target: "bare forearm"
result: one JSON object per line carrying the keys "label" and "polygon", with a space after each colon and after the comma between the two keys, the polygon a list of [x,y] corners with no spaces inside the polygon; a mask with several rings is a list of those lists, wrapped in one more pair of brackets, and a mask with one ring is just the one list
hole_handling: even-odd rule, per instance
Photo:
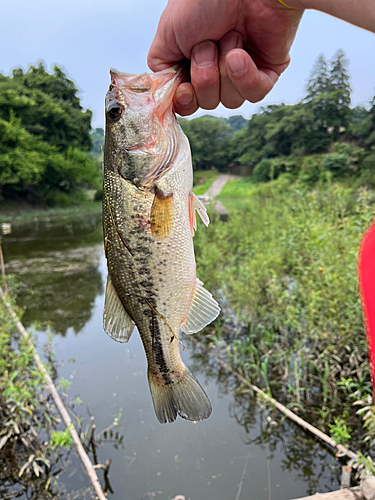
{"label": "bare forearm", "polygon": [[370,31],[375,32],[375,0],[290,0],[288,5],[293,8],[313,9],[333,16]]}

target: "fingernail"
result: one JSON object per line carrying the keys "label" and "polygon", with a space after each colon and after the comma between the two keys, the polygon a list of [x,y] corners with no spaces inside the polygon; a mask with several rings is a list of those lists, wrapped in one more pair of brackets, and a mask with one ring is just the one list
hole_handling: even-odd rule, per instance
{"label": "fingernail", "polygon": [[244,72],[246,68],[246,64],[242,54],[241,54],[237,52],[232,52],[234,53],[230,53],[227,57],[227,63],[231,71],[234,75],[240,75]]}
{"label": "fingernail", "polygon": [[214,44],[210,41],[206,41],[198,44],[194,46],[192,55],[197,65],[202,67],[211,65],[215,60],[216,56],[216,52]]}
{"label": "fingernail", "polygon": [[179,93],[176,93],[175,98],[175,99],[179,105],[184,106],[186,106],[192,103],[194,98],[194,97],[193,93],[189,92],[183,92]]}

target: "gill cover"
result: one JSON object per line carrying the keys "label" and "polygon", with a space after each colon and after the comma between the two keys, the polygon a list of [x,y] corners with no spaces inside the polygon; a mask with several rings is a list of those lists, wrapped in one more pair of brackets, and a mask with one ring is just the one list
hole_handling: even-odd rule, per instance
{"label": "gill cover", "polygon": [[172,164],[179,147],[180,135],[179,127],[173,111],[173,98],[178,85],[183,81],[184,71],[181,67],[174,67],[152,74],[144,73],[140,75],[122,73],[114,69],[110,69],[111,83],[106,98],[107,135],[113,150],[119,151],[115,160],[120,175],[139,186],[151,187],[166,171]]}

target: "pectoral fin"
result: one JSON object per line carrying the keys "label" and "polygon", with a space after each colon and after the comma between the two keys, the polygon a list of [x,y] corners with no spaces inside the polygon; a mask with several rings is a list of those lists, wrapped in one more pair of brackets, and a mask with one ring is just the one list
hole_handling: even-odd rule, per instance
{"label": "pectoral fin", "polygon": [[207,228],[210,221],[207,212],[206,208],[202,202],[198,198],[192,191],[189,195],[189,218],[191,231],[193,236],[195,231],[197,227],[196,222],[196,217],[195,210],[197,211],[201,219]]}
{"label": "pectoral fin", "polygon": [[118,342],[127,343],[134,329],[134,324],[128,313],[126,312],[114,287],[111,280],[110,276],[108,276],[107,281],[103,319],[103,327],[106,333],[114,340]]}
{"label": "pectoral fin", "polygon": [[186,319],[180,328],[185,334],[192,334],[201,330],[215,319],[220,314],[220,307],[209,291],[208,291],[203,287],[203,283],[198,279],[196,281],[196,285],[188,315]]}
{"label": "pectoral fin", "polygon": [[163,195],[162,191],[155,187],[155,195],[151,210],[151,214],[150,218],[151,224],[151,231],[154,238],[160,240],[168,236],[173,226],[173,194]]}

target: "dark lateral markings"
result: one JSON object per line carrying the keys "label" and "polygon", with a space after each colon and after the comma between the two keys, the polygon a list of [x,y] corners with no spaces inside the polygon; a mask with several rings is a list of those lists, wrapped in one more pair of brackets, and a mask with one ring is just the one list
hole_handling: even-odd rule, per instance
{"label": "dark lateral markings", "polygon": [[152,312],[150,324],[151,328],[152,343],[152,347],[156,364],[167,386],[174,382],[169,374],[169,369],[167,366],[164,356],[160,330],[159,328],[158,317],[153,310]]}

